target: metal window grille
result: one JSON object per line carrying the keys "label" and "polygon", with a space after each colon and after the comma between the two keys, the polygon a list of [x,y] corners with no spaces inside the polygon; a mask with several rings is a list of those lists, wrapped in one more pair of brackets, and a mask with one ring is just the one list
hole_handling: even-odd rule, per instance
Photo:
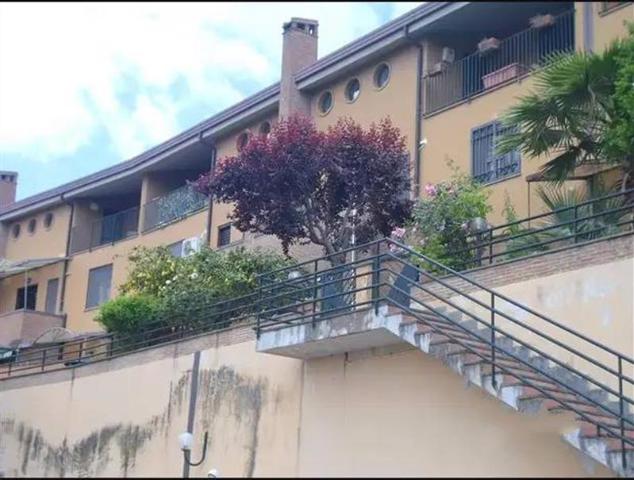
{"label": "metal window grille", "polygon": [[217,246],[220,247],[225,246],[230,244],[231,240],[231,224],[223,226],[218,228],[218,239]]}
{"label": "metal window grille", "polygon": [[500,122],[496,121],[473,129],[471,134],[472,154],[472,173],[474,178],[478,181],[485,184],[490,183],[517,175],[521,172],[521,154],[516,150],[503,155],[496,154],[496,147],[499,138],[514,127],[504,127]]}
{"label": "metal window grille", "polygon": [[112,264],[111,264],[89,270],[89,274],[86,303],[86,308],[96,307],[110,299],[110,293],[112,273]]}

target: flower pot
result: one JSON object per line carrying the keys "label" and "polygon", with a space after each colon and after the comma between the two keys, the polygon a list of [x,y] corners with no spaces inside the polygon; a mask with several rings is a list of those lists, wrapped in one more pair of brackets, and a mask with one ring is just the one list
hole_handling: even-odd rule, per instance
{"label": "flower pot", "polygon": [[549,14],[542,15],[537,15],[530,18],[529,21],[530,27],[538,29],[554,25],[555,19],[553,15]]}
{"label": "flower pot", "polygon": [[478,49],[480,53],[486,53],[498,49],[500,44],[500,40],[494,37],[484,39],[478,43]]}
{"label": "flower pot", "polygon": [[523,69],[521,68],[519,63],[515,62],[488,74],[482,76],[482,78],[485,89],[491,88],[499,84],[517,77],[522,73]]}

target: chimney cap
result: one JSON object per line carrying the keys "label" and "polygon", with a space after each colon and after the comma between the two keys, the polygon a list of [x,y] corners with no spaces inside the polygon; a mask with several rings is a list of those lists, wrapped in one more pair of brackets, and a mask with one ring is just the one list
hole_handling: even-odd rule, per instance
{"label": "chimney cap", "polygon": [[7,179],[10,181],[16,181],[18,176],[18,172],[16,171],[6,171],[0,170],[0,178],[3,180]]}
{"label": "chimney cap", "polygon": [[297,30],[304,31],[312,35],[316,35],[318,26],[318,21],[316,20],[298,17],[292,17],[290,21],[283,23],[283,29],[284,33],[291,29]]}

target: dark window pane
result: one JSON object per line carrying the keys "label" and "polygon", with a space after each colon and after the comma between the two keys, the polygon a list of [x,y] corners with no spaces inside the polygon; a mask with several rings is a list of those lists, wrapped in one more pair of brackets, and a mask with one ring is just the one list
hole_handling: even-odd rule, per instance
{"label": "dark window pane", "polygon": [[16,295],[16,310],[23,309],[32,310],[36,310],[37,285],[29,285],[26,290],[26,300],[25,297],[25,288],[23,287],[18,289]]}
{"label": "dark window pane", "polygon": [[506,154],[502,155],[496,153],[496,147],[501,136],[512,130],[512,127],[505,127],[499,122],[492,122],[472,130],[471,140],[472,146],[472,173],[475,179],[482,183],[490,183],[519,174],[521,170],[521,157],[519,151],[513,151]]}
{"label": "dark window pane", "polygon": [[218,247],[221,247],[230,244],[231,240],[231,226],[229,225],[225,225],[227,226],[219,227],[218,232]]}

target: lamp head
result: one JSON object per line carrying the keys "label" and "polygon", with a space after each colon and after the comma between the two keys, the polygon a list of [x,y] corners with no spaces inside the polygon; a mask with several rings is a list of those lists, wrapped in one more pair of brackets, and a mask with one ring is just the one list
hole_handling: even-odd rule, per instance
{"label": "lamp head", "polygon": [[185,432],[181,434],[180,434],[178,438],[181,450],[186,451],[190,451],[192,447],[193,439],[193,435],[189,432]]}

